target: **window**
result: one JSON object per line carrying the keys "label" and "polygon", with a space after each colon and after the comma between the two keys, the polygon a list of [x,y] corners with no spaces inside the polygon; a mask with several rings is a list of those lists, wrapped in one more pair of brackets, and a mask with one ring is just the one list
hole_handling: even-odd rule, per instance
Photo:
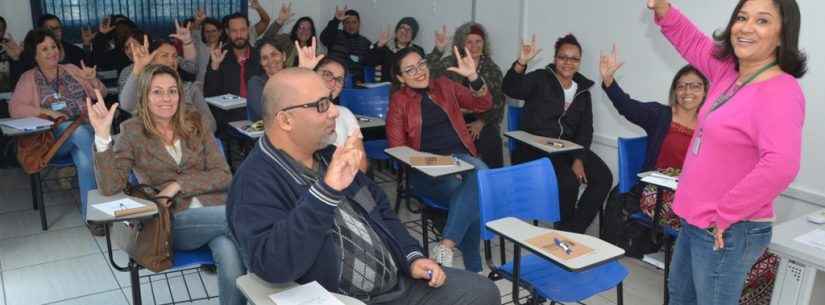
{"label": "window", "polygon": [[81,27],[89,27],[96,31],[101,20],[107,16],[115,14],[121,14],[127,16],[142,29],[154,37],[165,37],[174,30],[174,19],[182,21],[193,16],[198,7],[205,8],[208,15],[219,20],[224,16],[241,11],[246,13],[247,0],[31,0],[33,22],[35,26],[38,18],[44,14],[53,14],[59,17],[63,23],[65,40],[76,42],[80,42],[80,33]]}

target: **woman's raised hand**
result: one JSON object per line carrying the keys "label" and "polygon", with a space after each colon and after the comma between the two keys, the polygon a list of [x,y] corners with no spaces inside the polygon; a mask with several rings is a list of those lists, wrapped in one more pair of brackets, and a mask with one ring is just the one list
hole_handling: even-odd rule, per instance
{"label": "woman's raised hand", "polygon": [[188,23],[184,26],[181,26],[178,20],[176,18],[175,22],[175,26],[176,32],[168,36],[179,40],[185,45],[192,43],[192,37],[190,28],[193,23]]}
{"label": "woman's raised hand", "polygon": [[615,43],[613,45],[611,53],[607,54],[602,53],[600,57],[600,73],[602,77],[604,85],[608,86],[612,85],[614,79],[614,75],[617,70],[624,64],[618,61],[618,54],[617,49]]}
{"label": "woman's raised hand", "polygon": [[118,103],[114,103],[108,110],[106,107],[105,102],[99,90],[94,89],[97,100],[93,105],[90,97],[86,97],[86,106],[89,118],[89,121],[93,128],[96,136],[106,139],[111,136],[111,126],[113,121],[114,115],[117,111]]}
{"label": "woman's raised hand", "polygon": [[217,48],[215,48],[210,51],[210,55],[211,59],[210,68],[215,71],[219,70],[220,66],[220,65],[225,58],[228,51],[223,49],[223,42],[220,42]]}
{"label": "woman's raised hand", "polygon": [[667,12],[670,7],[670,4],[668,0],[647,0],[647,7],[655,12],[657,18],[661,18],[665,16]]}
{"label": "woman's raised hand", "polygon": [[302,48],[297,40],[294,42],[298,55],[298,66],[302,68],[314,69],[319,62],[323,59],[325,55],[321,54],[322,55],[316,55],[316,38],[312,36],[310,45]]}
{"label": "woman's raised hand", "polygon": [[156,55],[157,51],[149,53],[149,46],[148,35],[144,35],[143,45],[133,44],[130,47],[132,54],[133,64],[133,68],[132,73],[136,76],[140,74],[144,70],[146,66],[150,64]]}
{"label": "woman's raised hand", "polygon": [[526,66],[536,55],[542,51],[542,49],[538,48],[537,41],[534,33],[530,42],[521,41],[519,57],[518,61],[522,66]]}
{"label": "woman's raised hand", "polygon": [[466,47],[464,51],[465,55],[466,56],[462,57],[457,47],[454,46],[453,50],[457,63],[457,67],[449,67],[448,70],[456,73],[467,78],[471,81],[475,81],[478,77],[476,64]]}

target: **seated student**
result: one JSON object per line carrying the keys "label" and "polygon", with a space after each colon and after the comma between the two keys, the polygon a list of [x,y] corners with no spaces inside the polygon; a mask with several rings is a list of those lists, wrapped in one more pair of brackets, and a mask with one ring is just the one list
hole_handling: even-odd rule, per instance
{"label": "seated student", "polygon": [[392,210],[387,197],[380,187],[357,169],[362,152],[352,144],[357,135],[351,135],[342,147],[327,146],[324,140],[334,132],[334,121],[338,113],[329,98],[331,93],[317,74],[303,68],[289,68],[270,78],[265,91],[265,134],[243,162],[234,177],[227,204],[228,223],[250,272],[269,282],[280,283],[305,283],[316,281],[329,291],[350,296],[369,304],[500,304],[500,297],[495,284],[482,276],[465,271],[442,267],[422,255],[418,241],[411,236]]}
{"label": "seated student", "polygon": [[[72,64],[59,64],[61,45],[51,30],[38,28],[29,32],[25,37],[23,54],[34,59],[35,67],[23,73],[9,102],[10,116],[15,118],[32,117],[44,115],[56,119],[63,116],[67,121],[56,127],[55,137],[59,136],[69,125],[71,121],[82,119],[86,112],[84,99],[93,96],[93,90],[100,90],[106,92],[105,86],[97,79],[95,69],[87,67],[79,68]],[[95,188],[96,183],[92,165],[92,132],[87,124],[81,124],[60,148],[54,158],[70,155],[77,170],[78,182],[81,201],[81,215],[85,215],[88,191]],[[103,226],[89,226],[92,233],[99,236],[103,236]]]}
{"label": "seated student", "polygon": [[[363,151],[364,147],[360,126],[356,117],[347,107],[340,105],[340,95],[343,89],[344,83],[347,73],[344,62],[334,57],[317,56],[315,52],[315,40],[313,37],[311,45],[304,47],[299,47],[298,42],[295,42],[295,47],[298,52],[299,66],[303,68],[312,69],[321,76],[329,90],[331,90],[331,98],[339,113],[335,121],[335,134],[331,136],[326,140],[326,144],[331,144],[337,146],[341,146],[345,144],[348,136],[354,134],[358,136],[354,143],[355,147]],[[366,173],[368,168],[368,160],[366,155],[363,155],[359,168],[361,171]]]}
{"label": "seated student", "polygon": [[198,73],[196,75],[196,81],[203,84],[205,80],[205,76],[208,68],[211,50],[221,48],[220,43],[223,39],[224,33],[222,23],[216,19],[207,16],[202,9],[198,9],[194,17],[194,22],[192,28],[192,34],[197,53],[197,57],[196,61]]}
{"label": "seated student", "polygon": [[[298,42],[300,47],[307,47],[311,45],[313,38],[317,37],[316,30],[313,19],[307,15],[298,19],[293,26],[289,34],[292,42]],[[287,58],[287,64],[290,66],[298,66],[298,62],[297,49],[293,48],[292,47],[291,52]],[[316,54],[323,54],[327,53],[327,49],[319,42],[317,42],[315,50]]]}
{"label": "seated student", "polygon": [[[504,113],[505,98],[502,89],[502,72],[490,55],[491,49],[487,32],[481,24],[473,22],[467,22],[457,28],[453,37],[453,45],[461,49],[467,49],[478,67],[477,72],[485,81],[493,98],[493,105],[491,109],[479,114],[469,113],[465,114],[468,130],[479,152],[480,158],[491,168],[498,168],[503,166],[503,149],[500,126]],[[467,85],[469,80],[455,73],[448,73],[448,67],[456,66],[456,56],[449,56],[442,58],[443,48],[436,47],[430,57],[429,66],[435,78],[443,74],[454,81]]]}
{"label": "seated student", "polygon": [[[633,99],[623,91],[613,76],[622,64],[618,62],[615,46],[610,55],[601,55],[600,72],[603,80],[602,87],[618,112],[633,123],[643,128],[648,136],[645,161],[642,171],[657,170],[681,171],[687,151],[697,123],[697,113],[704,102],[709,84],[704,75],[691,65],[686,65],[677,72],[671,84],[669,94],[669,105],[652,102],[643,103]],[[678,217],[671,210],[674,192],[663,189],[663,210],[659,222],[679,229],[681,225]],[[655,185],[648,185],[643,189],[640,205],[642,211],[652,218],[654,214],[658,190]]]}
{"label": "seated student", "polygon": [[401,50],[408,47],[417,49],[420,53],[424,53],[423,48],[413,42],[417,35],[419,30],[419,25],[416,19],[412,17],[404,17],[396,24],[394,38],[390,41],[388,32],[381,32],[378,40],[371,48],[364,59],[364,63],[369,66],[381,66],[379,82],[393,82],[393,77],[391,71],[392,64],[395,60],[396,54]]}
{"label": "seated student", "polygon": [[[559,187],[559,204],[561,220],[555,227],[561,230],[584,233],[600,210],[606,197],[612,186],[612,175],[610,170],[601,158],[590,150],[593,133],[593,120],[591,98],[589,88],[595,83],[578,73],[582,56],[581,46],[573,34],[568,34],[556,40],[555,47],[554,63],[526,74],[526,65],[539,52],[535,41],[523,43],[519,57],[508,71],[503,80],[503,92],[512,98],[524,100],[519,129],[536,135],[567,140],[581,145],[585,149],[575,152],[554,154],[549,156],[553,164]],[[530,161],[547,156],[545,152],[521,143],[514,152],[512,159],[514,164]],[[579,199],[579,188],[581,184],[587,184],[586,189]]]}
{"label": "seated student", "polygon": [[[474,60],[470,56],[461,57],[456,46],[453,53],[459,59],[457,67],[448,68],[470,80],[470,89],[443,77],[432,79],[422,52],[410,47],[399,52],[397,59],[393,64],[396,90],[392,93],[386,123],[386,133],[390,147],[407,146],[419,151],[443,155],[452,155],[471,164],[478,170],[488,168],[478,157],[478,153],[463,119],[461,109],[479,112],[487,111],[492,105],[492,97],[482,77],[477,73]],[[465,268],[476,273],[482,270],[480,251],[480,221],[475,171],[433,179],[416,171],[411,171],[408,178],[412,188],[418,193],[432,198],[449,209],[446,225],[443,232],[444,239],[433,249],[432,254],[436,261],[445,266],[452,266],[453,252],[457,244],[463,255]]]}
{"label": "seated student", "polygon": [[94,37],[92,41],[92,55],[91,59],[100,70],[116,70],[118,73],[132,62],[127,55],[126,42],[130,36],[130,33],[138,28],[136,24],[124,16],[120,15],[113,15],[102,20],[98,27],[98,32]]}
{"label": "seated student", "polygon": [[285,63],[286,55],[291,45],[288,36],[281,34],[272,38],[268,37],[264,37],[259,41],[255,51],[258,52],[261,68],[264,72],[250,78],[248,83],[247,106],[247,117],[250,121],[255,122],[261,120],[263,116],[263,95],[264,87],[268,79],[285,68]]}
{"label": "seated student", "polygon": [[225,210],[226,190],[231,180],[231,174],[222,153],[218,149],[213,136],[204,127],[205,123],[197,112],[188,112],[180,107],[180,94],[182,84],[175,70],[165,65],[148,65],[139,76],[137,116],[122,123],[118,139],[112,148],[111,126],[117,104],[112,105],[108,110],[102,102],[93,104],[87,99],[90,122],[94,128],[95,140],[95,169],[100,181],[100,192],[104,195],[112,195],[122,191],[127,185],[130,172],[134,173],[141,183],[160,189],[159,195],[177,198],[175,202],[158,202],[172,209],[174,214],[172,226],[172,242],[174,250],[193,250],[206,246],[210,248],[217,268],[220,304],[246,304],[244,297],[235,287],[235,279],[245,271],[235,244],[227,233]]}
{"label": "seated student", "polygon": [[[144,41],[142,45],[132,44],[132,50],[134,63],[132,67],[132,71],[119,94],[120,104],[121,108],[133,115],[139,115],[140,101],[139,97],[141,84],[139,83],[141,74],[146,67],[151,64],[157,64],[166,66],[176,71],[179,71],[179,61],[176,50],[171,41],[167,40],[160,40],[155,42],[151,54],[148,45],[148,36],[144,36]],[[204,129],[214,134],[217,128],[215,120],[206,102],[199,85],[192,82],[182,82],[182,91],[184,110],[198,112],[205,122]],[[191,37],[182,34],[183,39],[188,39],[191,48]],[[194,65],[190,60],[190,66]],[[189,51],[193,53],[194,49]]]}
{"label": "seated student", "polygon": [[[327,48],[329,52],[328,55],[344,59],[347,64],[348,73],[352,75],[353,82],[357,84],[365,82],[363,70],[364,65],[363,61],[371,47],[371,42],[359,33],[360,27],[360,17],[357,11],[350,9],[340,9],[336,7],[335,15],[329,22],[320,35],[320,40]],[[340,23],[343,23],[343,30],[338,30]]]}
{"label": "seated student", "polygon": [[[182,28],[176,21],[176,32],[172,35],[175,39],[168,42],[175,48],[175,52],[180,70],[182,79],[186,82],[193,79],[187,80],[184,74],[190,75],[198,73],[196,64],[197,56],[197,51],[194,45],[194,39],[189,29],[191,26],[188,22],[184,21],[187,26]],[[139,47],[144,39],[148,34],[139,29],[135,29],[129,35],[126,41],[124,51],[132,63],[134,61],[132,51],[132,47]],[[123,69],[122,69],[118,77],[118,86],[119,92],[122,92],[127,80],[133,71],[133,65],[131,64]],[[177,56],[178,43],[182,52],[183,56]],[[171,55],[171,53],[163,53],[158,56],[166,56]],[[149,41],[153,41],[150,37]],[[189,41],[188,45],[185,41]],[[164,41],[162,39],[157,41]]]}
{"label": "seated student", "polygon": [[[61,64],[73,64],[80,67],[82,60],[91,65],[84,50],[65,40],[63,36],[63,26],[61,21],[57,16],[50,14],[44,14],[37,21],[36,27],[52,31],[58,42],[61,46],[60,61]],[[34,54],[21,53],[20,56],[12,56],[10,71],[11,78],[14,85],[19,80],[21,75],[26,71],[35,66],[34,58],[30,56]]]}
{"label": "seated student", "polygon": [[251,77],[259,73],[260,66],[258,55],[252,49],[249,40],[249,22],[246,16],[239,13],[235,13],[226,17],[225,27],[229,45],[224,47],[219,44],[219,48],[211,50],[209,65],[205,78],[204,91],[206,96],[216,96],[229,93],[243,97],[247,97],[248,81]]}
{"label": "seated student", "polygon": [[[149,35],[140,29],[136,29],[130,33],[125,43],[124,51],[131,62],[135,62],[132,56],[132,49],[133,45],[139,46],[143,40],[144,36],[148,36]],[[118,77],[118,92],[122,92],[125,84],[131,74],[134,66],[130,64],[130,65],[121,70]],[[152,41],[151,37],[149,40]]]}
{"label": "seated student", "polygon": [[[13,43],[13,52],[22,52],[22,49],[10,37],[6,35],[7,25],[6,20],[0,15],[0,92],[10,92],[13,88],[11,83],[10,70],[11,57],[9,55],[9,45]],[[19,54],[15,55],[19,57]]]}

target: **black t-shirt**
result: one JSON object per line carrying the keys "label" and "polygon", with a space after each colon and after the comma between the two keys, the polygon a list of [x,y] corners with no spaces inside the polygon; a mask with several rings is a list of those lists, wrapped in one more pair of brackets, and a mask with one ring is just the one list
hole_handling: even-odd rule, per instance
{"label": "black t-shirt", "polygon": [[447,113],[438,105],[432,100],[427,92],[422,90],[418,92],[422,95],[421,102],[421,113],[422,121],[421,150],[425,152],[442,155],[462,154],[466,154],[467,152],[456,131],[453,127]]}

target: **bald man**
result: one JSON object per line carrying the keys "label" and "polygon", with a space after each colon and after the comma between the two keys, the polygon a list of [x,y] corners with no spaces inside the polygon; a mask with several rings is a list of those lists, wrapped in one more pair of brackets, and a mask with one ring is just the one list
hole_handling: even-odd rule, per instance
{"label": "bald man", "polygon": [[330,101],[330,92],[322,78],[310,70],[290,67],[269,79],[264,90],[264,134],[236,172],[227,201],[227,216],[230,229],[238,242],[242,258],[249,271],[270,282],[279,283],[317,281],[329,291],[351,296],[369,304],[500,304],[500,296],[497,287],[486,278],[463,270],[443,268],[423,255],[418,241],[409,235],[392,210],[384,191],[357,169],[364,152],[354,144],[359,135],[352,135],[339,147],[324,145],[326,139],[334,134],[337,111]]}

